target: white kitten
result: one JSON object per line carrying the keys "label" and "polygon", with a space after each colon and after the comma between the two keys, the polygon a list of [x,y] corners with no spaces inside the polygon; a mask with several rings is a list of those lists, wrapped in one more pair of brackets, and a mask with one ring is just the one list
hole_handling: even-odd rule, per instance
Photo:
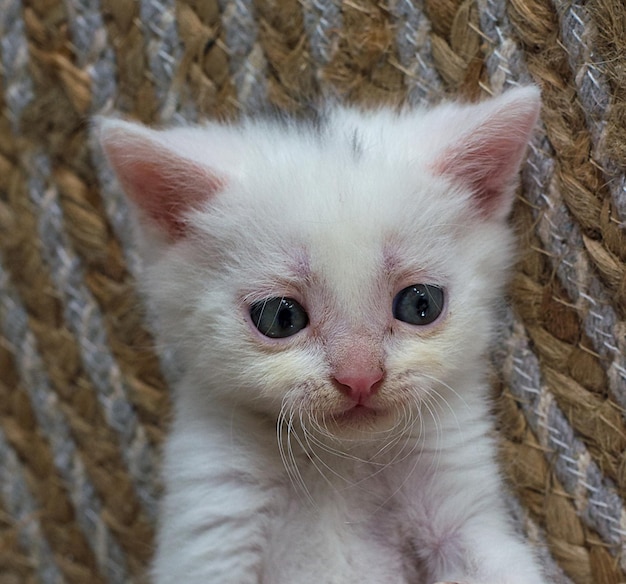
{"label": "white kitten", "polygon": [[503,503],[487,396],[485,357],[505,276],[512,260],[512,232],[505,222],[513,200],[516,174],[538,114],[539,92],[525,87],[478,105],[451,104],[405,113],[332,109],[315,123],[248,121],[232,126],[214,124],[158,131],[115,120],[100,120],[99,135],[110,162],[138,213],[138,233],[146,264],[144,288],[160,317],[161,341],[175,347],[185,372],[175,394],[175,417],[165,453],[165,497],[153,577],[158,584],[258,583],[417,584],[451,581],[473,584],[540,584],[544,581],[532,553],[514,536]]}

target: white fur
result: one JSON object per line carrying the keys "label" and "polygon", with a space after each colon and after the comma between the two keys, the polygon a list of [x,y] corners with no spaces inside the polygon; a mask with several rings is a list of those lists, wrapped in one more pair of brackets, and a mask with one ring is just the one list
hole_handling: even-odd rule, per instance
{"label": "white fur", "polygon": [[[434,172],[439,157],[476,135],[492,149],[503,132],[518,132],[522,151],[539,108],[536,89],[521,89],[479,106],[448,105],[399,115],[386,111],[366,113],[343,109],[332,110],[323,128],[249,121],[233,127],[213,125],[156,132],[109,119],[99,126],[104,147],[121,149],[127,163],[111,158],[118,175],[131,171],[138,142],[203,165],[222,180],[219,192],[207,193],[206,207],[188,212],[188,234],[174,240],[163,237],[140,211],[139,229],[146,257],[144,289],[160,315],[161,342],[174,346],[186,372],[175,394],[175,415],[165,454],[164,477],[166,488],[153,573],[156,584],[289,584],[431,584],[440,580],[479,584],[542,584],[544,579],[530,551],[513,533],[503,503],[487,396],[485,357],[506,273],[512,260],[512,235],[504,219],[513,198],[512,179],[521,155],[513,154],[510,173],[494,211],[485,217],[470,190],[457,179]],[[347,399],[332,382],[333,370],[363,356],[364,363],[383,362],[385,377],[374,401],[389,413],[370,423],[329,423],[326,433],[309,420],[345,407]],[[250,302],[274,296],[294,297],[308,310],[311,326],[288,339],[270,340],[255,330],[248,316]],[[404,287],[418,282],[444,286],[448,303],[443,317],[422,328],[393,320],[392,299]],[[171,177],[180,183],[181,196],[192,177]],[[145,193],[128,193],[140,205]]]}

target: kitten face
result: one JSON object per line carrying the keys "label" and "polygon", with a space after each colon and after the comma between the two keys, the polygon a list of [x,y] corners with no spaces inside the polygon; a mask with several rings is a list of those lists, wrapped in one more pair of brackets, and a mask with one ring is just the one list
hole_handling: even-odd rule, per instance
{"label": "kitten face", "polygon": [[[161,294],[158,302],[174,315],[166,329],[178,331],[199,387],[276,417],[282,409],[342,434],[357,430],[389,428],[407,418],[414,419],[423,402],[436,398],[462,369],[471,368],[484,349],[491,318],[490,305],[499,290],[509,255],[508,236],[501,226],[483,222],[467,227],[467,218],[474,213],[461,196],[452,206],[439,203],[451,187],[433,178],[427,180],[390,168],[368,168],[366,159],[341,168],[328,159],[321,161],[319,179],[298,182],[299,161],[273,169],[269,177],[255,181],[253,189],[232,183],[209,211],[193,216],[195,232],[190,242],[183,242],[149,274],[155,283],[173,268],[177,274],[166,278],[182,285],[173,293]],[[264,335],[253,322],[251,311],[269,299],[293,299],[305,313],[306,326],[284,339]],[[407,287],[432,286],[444,293],[440,314],[431,323],[411,324],[394,316],[394,302]],[[261,211],[253,205],[253,196],[266,200]],[[237,222],[224,227],[224,217],[237,216]],[[181,319],[178,304],[184,296],[185,316]],[[341,193],[342,205],[331,203]],[[429,311],[438,311],[433,297]]]}
{"label": "kitten face", "polygon": [[[454,395],[458,376],[475,377],[488,341],[493,311],[511,256],[511,236],[504,220],[512,197],[512,181],[537,114],[537,92],[526,89],[491,106],[450,106],[400,117],[384,112],[366,115],[344,109],[332,113],[324,129],[278,128],[262,123],[242,127],[174,130],[160,134],[114,122],[102,141],[124,187],[138,206],[147,260],[146,289],[159,310],[167,341],[176,344],[195,388],[209,399],[226,400],[277,419],[279,415],[338,436],[409,427],[421,412]],[[167,206],[171,196],[189,203]]]}

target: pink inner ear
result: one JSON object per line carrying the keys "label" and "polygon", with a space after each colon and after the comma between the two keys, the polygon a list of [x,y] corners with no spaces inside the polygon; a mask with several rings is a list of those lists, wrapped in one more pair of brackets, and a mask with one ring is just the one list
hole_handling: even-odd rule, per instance
{"label": "pink inner ear", "polygon": [[471,132],[459,137],[458,141],[445,149],[436,159],[433,168],[436,174],[449,177],[472,189],[474,202],[480,213],[487,217],[496,215],[501,216],[508,213],[513,197],[511,190],[537,118],[539,103],[536,98],[533,102],[512,103],[506,108],[499,108],[481,124],[477,125]]}
{"label": "pink inner ear", "polygon": [[437,161],[434,172],[457,180],[472,189],[477,207],[484,215],[489,216],[493,215],[501,205],[506,204],[507,190],[516,175],[526,147],[526,140],[512,140],[506,136],[495,137],[491,136],[483,142],[472,140],[468,143],[450,148]]}
{"label": "pink inner ear", "polygon": [[178,239],[186,235],[187,229],[186,216],[190,211],[197,209],[224,187],[223,181],[199,164],[171,153],[161,146],[141,137],[131,141],[122,139],[117,144],[114,139],[105,143],[105,150],[122,186],[127,194],[142,211],[147,219],[153,222],[172,239]]}

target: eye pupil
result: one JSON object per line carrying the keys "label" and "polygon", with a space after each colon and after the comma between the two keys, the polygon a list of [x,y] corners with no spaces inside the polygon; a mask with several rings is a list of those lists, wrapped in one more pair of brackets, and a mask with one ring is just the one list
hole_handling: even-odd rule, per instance
{"label": "eye pupil", "polygon": [[278,318],[277,316],[278,323],[281,328],[286,329],[293,327],[293,320],[291,312],[292,306],[290,305],[288,306],[282,305],[278,313]]}
{"label": "eye pupil", "polygon": [[396,319],[410,324],[422,326],[433,322],[442,314],[444,303],[444,294],[443,289],[437,286],[425,284],[416,284],[405,288],[398,293],[395,298],[393,304],[393,314]]}
{"label": "eye pupil", "polygon": [[428,300],[423,297],[419,297],[416,303],[415,308],[416,306],[416,311],[420,316],[421,318],[425,318],[429,308],[430,304]]}
{"label": "eye pupil", "polygon": [[293,335],[305,328],[308,324],[308,317],[303,307],[295,300],[288,298],[280,298],[276,297],[267,299],[253,304],[250,309],[250,314],[252,321],[258,330],[264,335],[271,338],[285,338]]}

